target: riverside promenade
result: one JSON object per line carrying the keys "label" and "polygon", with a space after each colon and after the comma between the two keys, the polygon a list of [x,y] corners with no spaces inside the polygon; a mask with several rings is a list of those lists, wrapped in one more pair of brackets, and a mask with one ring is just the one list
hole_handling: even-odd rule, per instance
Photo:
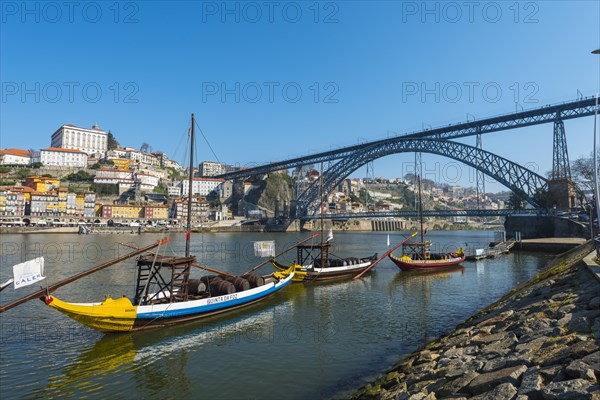
{"label": "riverside promenade", "polygon": [[457,327],[453,333],[429,343],[400,362],[385,375],[354,394],[354,399],[407,399],[414,400],[429,399],[518,399],[600,399],[600,305],[600,277],[592,255],[592,246],[588,243],[561,255],[550,263],[546,269],[531,280],[514,289],[501,299]]}

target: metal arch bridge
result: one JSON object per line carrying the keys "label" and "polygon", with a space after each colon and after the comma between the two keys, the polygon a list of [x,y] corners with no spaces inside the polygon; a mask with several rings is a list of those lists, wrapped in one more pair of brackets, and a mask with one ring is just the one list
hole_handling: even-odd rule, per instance
{"label": "metal arch bridge", "polygon": [[[485,173],[519,194],[534,206],[538,206],[534,197],[538,189],[547,189],[547,179],[530,170],[497,155],[465,144],[444,140],[420,139],[408,139],[406,140],[383,144],[371,144],[356,152],[353,156],[340,160],[324,173],[323,188],[332,188],[337,186],[349,175],[355,170],[372,160],[393,154],[404,152],[425,152],[445,156],[460,161]],[[294,214],[298,217],[303,217],[310,214],[309,207],[320,195],[320,188],[316,185],[311,185],[298,197]]]}
{"label": "metal arch bridge", "polygon": [[[320,162],[329,162],[341,160],[334,164],[324,173],[326,190],[339,183],[353,171],[374,159],[400,152],[427,152],[443,155],[463,162],[487,174],[523,196],[530,204],[537,206],[534,196],[536,189],[545,189],[548,183],[546,179],[508,160],[477,148],[447,140],[499,131],[554,122],[555,127],[554,146],[554,162],[553,169],[565,170],[564,165],[568,165],[563,121],[593,115],[595,110],[595,98],[585,98],[515,113],[511,113],[480,120],[466,122],[370,142],[283,161],[275,162],[256,167],[218,175],[217,178],[238,179]],[[307,216],[308,208],[318,195],[317,185],[313,183],[297,200],[294,215],[299,219]]]}

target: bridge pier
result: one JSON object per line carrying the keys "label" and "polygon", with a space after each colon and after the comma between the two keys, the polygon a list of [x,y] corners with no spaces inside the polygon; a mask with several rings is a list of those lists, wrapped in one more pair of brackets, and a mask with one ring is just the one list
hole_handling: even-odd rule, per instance
{"label": "bridge pier", "polygon": [[521,239],[547,238],[550,237],[575,237],[584,238],[589,237],[589,227],[582,223],[565,218],[550,216],[508,216],[505,221],[504,225],[507,237],[515,237],[515,232],[521,232]]}
{"label": "bridge pier", "polygon": [[404,230],[406,226],[406,222],[401,220],[371,220],[371,231],[399,231]]}
{"label": "bridge pier", "polygon": [[550,209],[555,207],[559,210],[570,210],[577,207],[577,192],[576,187],[573,181],[569,179],[553,179],[548,182],[548,193],[549,195],[547,207]]}

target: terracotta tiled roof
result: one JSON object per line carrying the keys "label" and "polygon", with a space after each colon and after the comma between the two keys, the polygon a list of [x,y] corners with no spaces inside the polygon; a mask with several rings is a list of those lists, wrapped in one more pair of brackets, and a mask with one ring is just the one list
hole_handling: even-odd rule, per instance
{"label": "terracotta tiled roof", "polygon": [[41,150],[46,151],[63,152],[76,153],[86,154],[82,152],[82,151],[74,149],[58,148],[46,148]]}
{"label": "terracotta tiled roof", "polygon": [[4,154],[17,156],[24,157],[31,157],[31,152],[28,150],[19,149],[15,148],[7,148],[9,149],[0,150],[0,154]]}
{"label": "terracotta tiled roof", "polygon": [[14,192],[25,193],[31,193],[34,191],[31,187],[23,186],[0,186],[0,190],[9,190]]}

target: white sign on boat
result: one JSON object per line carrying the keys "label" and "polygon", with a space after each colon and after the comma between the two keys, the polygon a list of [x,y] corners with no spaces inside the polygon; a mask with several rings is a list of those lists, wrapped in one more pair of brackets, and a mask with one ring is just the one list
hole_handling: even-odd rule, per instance
{"label": "white sign on boat", "polygon": [[27,261],[23,263],[17,264],[13,266],[14,285],[14,289],[16,289],[33,284],[34,283],[45,279],[44,272],[44,257],[39,257],[32,260]]}
{"label": "white sign on boat", "polygon": [[256,241],[258,242],[254,242],[254,246],[255,254],[256,257],[274,257],[275,255],[275,245],[274,241]]}

